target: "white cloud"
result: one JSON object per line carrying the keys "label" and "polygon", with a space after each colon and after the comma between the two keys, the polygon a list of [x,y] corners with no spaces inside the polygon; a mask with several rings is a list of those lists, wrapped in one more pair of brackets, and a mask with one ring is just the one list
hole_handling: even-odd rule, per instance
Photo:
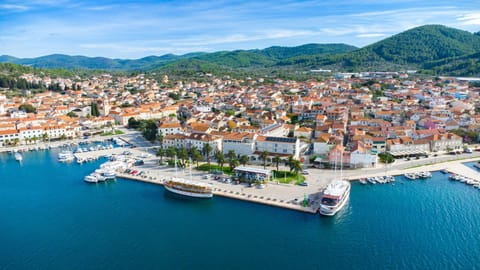
{"label": "white cloud", "polygon": [[0,7],[0,11],[1,9],[6,10],[21,11],[25,11],[29,9],[29,7],[24,5],[10,4],[1,4]]}
{"label": "white cloud", "polygon": [[480,12],[475,12],[473,13],[469,13],[461,16],[457,18],[461,25],[480,25]]}
{"label": "white cloud", "polygon": [[367,33],[363,34],[359,34],[355,36],[357,37],[360,38],[370,38],[385,37],[386,35],[387,34],[379,33]]}

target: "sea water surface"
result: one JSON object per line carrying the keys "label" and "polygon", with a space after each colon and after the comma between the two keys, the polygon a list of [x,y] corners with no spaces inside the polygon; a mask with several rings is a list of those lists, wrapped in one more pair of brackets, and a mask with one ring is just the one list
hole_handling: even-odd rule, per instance
{"label": "sea water surface", "polygon": [[447,175],[435,172],[432,179],[411,181],[398,177],[395,185],[367,185],[353,184],[350,199],[345,208],[334,217],[324,217],[219,197],[208,200],[198,200],[179,197],[166,192],[161,186],[120,179],[114,182],[94,184],[83,183],[83,177],[98,167],[102,161],[80,165],[76,164],[62,164],[57,162],[57,150],[24,153],[23,163],[16,162],[11,154],[0,154],[0,269],[245,269],[474,269],[480,267],[480,191],[461,183],[447,180]]}

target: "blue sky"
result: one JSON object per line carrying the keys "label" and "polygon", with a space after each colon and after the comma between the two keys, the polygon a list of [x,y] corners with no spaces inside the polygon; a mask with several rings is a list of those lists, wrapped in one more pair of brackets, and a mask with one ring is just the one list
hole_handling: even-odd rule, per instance
{"label": "blue sky", "polygon": [[190,52],[264,48],[275,45],[292,46],[310,43],[345,43],[361,47],[408,29],[425,24],[441,24],[473,32],[480,31],[480,3],[476,0],[465,1],[425,0],[337,0],[299,1],[283,0],[243,1],[235,0],[191,1],[187,0],[167,1],[88,0],[84,1],[66,0],[0,0],[0,53],[20,57],[35,57],[54,53],[119,58],[139,58],[150,55],[160,55],[168,53],[182,54]]}

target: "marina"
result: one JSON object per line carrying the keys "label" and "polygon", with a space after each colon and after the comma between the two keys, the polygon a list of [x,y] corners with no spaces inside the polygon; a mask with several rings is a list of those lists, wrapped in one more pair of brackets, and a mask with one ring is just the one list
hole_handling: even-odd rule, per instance
{"label": "marina", "polygon": [[[123,269],[155,268],[159,265],[168,268],[231,268],[231,261],[247,248],[259,260],[267,256],[284,255],[270,262],[265,268],[318,268],[321,261],[321,267],[345,269],[354,266],[358,269],[387,268],[409,269],[413,268],[432,269],[457,268],[459,259],[463,268],[473,269],[478,263],[479,208],[480,200],[477,190],[461,182],[448,180],[448,174],[433,171],[431,180],[410,181],[398,176],[394,185],[363,185],[352,181],[350,198],[342,209],[333,217],[323,217],[298,211],[285,211],[278,207],[265,207],[266,199],[292,191],[299,200],[304,199],[299,187],[284,187],[280,189],[270,183],[263,189],[250,188],[214,181],[217,189],[212,200],[201,200],[175,196],[158,185],[162,177],[174,173],[173,168],[151,168],[148,158],[143,166],[134,166],[132,170],[143,171],[143,175],[129,175],[137,181],[123,180],[123,173],[117,174],[117,181],[106,181],[92,185],[84,183],[82,178],[100,168],[109,159],[103,158],[80,165],[73,163],[59,163],[57,159],[60,148],[55,150],[26,152],[21,166],[10,154],[1,155],[0,183],[4,191],[0,197],[3,213],[12,218],[0,223],[0,230],[10,232],[4,235],[3,244],[12,248],[2,249],[5,258],[2,263],[3,269],[63,269],[68,268],[83,269],[94,264],[102,268]],[[177,253],[180,247],[193,243],[208,243],[208,248],[196,248],[194,253]],[[234,269],[257,269],[246,260],[239,260]],[[241,195],[241,188],[248,194],[256,194],[259,203],[239,199],[249,197]],[[220,257],[214,263],[210,260],[201,260],[213,252]],[[447,248],[456,250],[436,260],[429,259],[443,253]],[[369,259],[371,252],[377,254],[375,262]],[[181,177],[188,178],[188,172],[178,171]],[[107,256],[98,256],[98,249],[105,251]],[[333,259],[343,255],[349,261]],[[200,173],[193,171],[193,178],[201,177]],[[345,249],[358,250],[345,255]],[[229,193],[238,187],[240,194]],[[24,260],[23,254],[29,254],[29,260]],[[153,185],[139,181],[158,182]],[[424,256],[418,256],[418,250],[422,250]],[[186,234],[171,233],[180,231]],[[27,217],[30,222],[23,222]]]}

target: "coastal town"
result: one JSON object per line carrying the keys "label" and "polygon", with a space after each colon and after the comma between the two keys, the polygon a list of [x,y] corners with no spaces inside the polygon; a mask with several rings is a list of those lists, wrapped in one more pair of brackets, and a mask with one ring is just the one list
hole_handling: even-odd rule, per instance
{"label": "coastal town", "polygon": [[[167,74],[158,82],[142,74],[131,77],[114,76],[106,74],[82,80],[74,79],[41,77],[28,74],[21,76],[28,82],[47,86],[56,85],[59,91],[46,91],[34,94],[27,90],[22,95],[7,98],[5,94],[0,94],[0,146],[33,145],[42,141],[73,139],[96,134],[113,132],[117,126],[129,127],[129,121],[154,119],[157,129],[157,137],[153,141],[165,149],[182,147],[188,149],[194,147],[201,150],[209,143],[209,158],[220,152],[226,154],[232,150],[239,156],[246,156],[251,164],[273,163],[277,156],[283,160],[291,157],[310,167],[330,168],[341,155],[342,163],[345,168],[365,168],[379,166],[379,154],[386,152],[396,158],[426,156],[462,152],[468,148],[467,143],[477,143],[480,126],[480,116],[477,112],[479,88],[469,86],[469,82],[452,78],[418,78],[414,74],[393,72],[389,73],[373,73],[337,74],[324,80],[299,82],[276,79],[266,84],[263,78],[232,79],[227,76],[220,78],[206,73],[202,82],[169,81]],[[30,112],[24,111],[25,106],[34,107]],[[202,153],[205,161],[208,153]]]}
{"label": "coastal town", "polygon": [[[45,142],[55,142],[59,145],[70,140],[80,141],[96,135],[120,135],[126,133],[151,141],[145,144],[157,158],[149,160],[150,168],[156,168],[164,176],[174,177],[172,165],[165,171],[163,157],[184,159],[177,165],[185,167],[186,159],[203,164],[198,170],[251,176],[239,179],[262,186],[272,179],[278,186],[249,194],[233,186],[216,185],[215,189],[217,194],[257,200],[261,197],[272,201],[268,203],[315,213],[319,197],[318,192],[335,178],[356,179],[366,174],[360,170],[370,169],[370,174],[385,175],[385,165],[397,159],[397,175],[400,168],[398,164],[430,158],[430,165],[446,156],[472,152],[473,145],[478,141],[480,117],[477,113],[479,88],[470,85],[468,81],[451,78],[423,78],[407,73],[340,73],[326,79],[301,82],[276,79],[267,84],[263,78],[241,80],[204,74],[201,82],[170,81],[166,74],[159,82],[144,74],[128,77],[114,76],[106,74],[85,79],[51,78],[25,74],[20,78],[28,83],[44,85],[47,90],[37,93],[25,91],[20,95],[9,97],[0,94],[0,145],[4,150],[32,148]],[[142,178],[126,174],[122,176],[160,184],[166,179],[157,172],[148,169]],[[134,131],[141,121],[153,122],[153,135],[144,130]],[[302,194],[307,195],[310,208],[301,208]],[[300,189],[287,189],[279,184],[301,185]],[[199,180],[209,176],[198,172],[195,177]],[[337,168],[348,170],[340,177],[337,173]],[[84,160],[88,157],[77,154],[77,159]],[[300,203],[290,205],[292,197]],[[211,160],[221,165],[210,166]]]}

